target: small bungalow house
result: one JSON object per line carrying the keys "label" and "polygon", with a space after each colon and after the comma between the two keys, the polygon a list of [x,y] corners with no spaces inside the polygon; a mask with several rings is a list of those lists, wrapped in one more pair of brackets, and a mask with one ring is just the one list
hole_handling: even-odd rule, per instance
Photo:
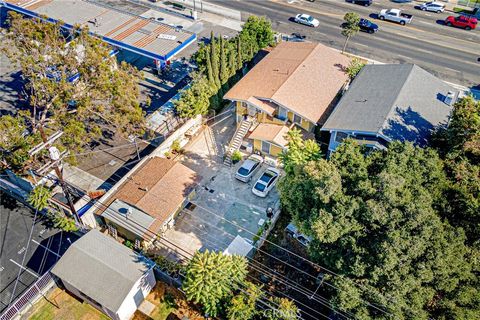
{"label": "small bungalow house", "polygon": [[112,238],[101,233],[97,230],[93,229],[71,245],[51,271],[54,275],[60,279],[65,289],[82,300],[86,301],[99,310],[115,320],[129,320],[156,283],[153,272],[154,263],[140,256],[133,251]]}
{"label": "small bungalow house", "polygon": [[329,153],[334,151],[345,138],[349,137],[357,140],[360,144],[365,145],[369,148],[385,149],[390,141],[396,140],[413,142],[414,144],[422,146],[426,144],[433,130],[440,126],[447,124],[452,109],[452,105],[458,96],[453,87],[414,64],[388,64],[384,65],[366,65],[356,77],[321,129],[330,132]]}
{"label": "small bungalow house", "polygon": [[176,214],[184,208],[193,195],[198,178],[195,172],[182,164],[165,158],[155,157],[149,159],[129,176],[106,201],[108,207],[100,213],[108,226],[110,233],[119,235],[134,242],[136,247],[150,244],[154,239],[156,234],[161,234],[173,225]]}
{"label": "small bungalow house", "polygon": [[294,126],[307,133],[311,133],[317,124],[322,124],[331,110],[337,96],[343,89],[349,78],[343,70],[350,62],[349,58],[332,49],[318,43],[300,42],[281,42],[233,87],[225,94],[224,98],[235,102],[237,125],[248,120],[250,132],[247,138],[252,140],[254,150],[274,156],[278,155],[286,146],[285,134]]}

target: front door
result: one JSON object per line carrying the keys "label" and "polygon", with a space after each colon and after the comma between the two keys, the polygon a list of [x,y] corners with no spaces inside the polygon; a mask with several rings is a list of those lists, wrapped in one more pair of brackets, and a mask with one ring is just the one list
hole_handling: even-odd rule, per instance
{"label": "front door", "polygon": [[257,111],[258,110],[254,107],[250,105],[247,106],[248,114],[249,116],[254,117],[256,115]]}

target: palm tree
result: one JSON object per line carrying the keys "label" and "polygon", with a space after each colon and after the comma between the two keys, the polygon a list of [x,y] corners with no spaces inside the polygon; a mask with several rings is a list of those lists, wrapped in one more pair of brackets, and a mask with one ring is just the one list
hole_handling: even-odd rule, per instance
{"label": "palm tree", "polygon": [[358,25],[359,21],[360,21],[360,17],[357,13],[353,12],[349,12],[345,14],[344,19],[345,23],[342,25],[342,35],[346,37],[344,45],[342,51],[343,54],[345,50],[349,39],[357,33],[360,29]]}

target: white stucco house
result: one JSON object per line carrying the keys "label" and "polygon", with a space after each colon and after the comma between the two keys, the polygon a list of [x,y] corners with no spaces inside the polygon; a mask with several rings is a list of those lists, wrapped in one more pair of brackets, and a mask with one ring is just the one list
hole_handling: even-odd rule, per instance
{"label": "white stucco house", "polygon": [[51,271],[54,275],[60,279],[65,289],[82,300],[87,302],[114,320],[129,320],[156,283],[153,271],[154,263],[131,250],[110,237],[94,229],[72,244]]}

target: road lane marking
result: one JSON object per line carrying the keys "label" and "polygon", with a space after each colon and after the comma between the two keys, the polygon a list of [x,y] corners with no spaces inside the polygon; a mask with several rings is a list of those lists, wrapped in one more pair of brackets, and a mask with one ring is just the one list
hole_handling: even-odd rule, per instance
{"label": "road lane marking", "polygon": [[17,252],[18,254],[19,255],[23,253],[23,251],[24,253],[26,249],[25,246],[23,247]]}
{"label": "road lane marking", "polygon": [[39,276],[31,271],[24,267],[18,263],[11,259],[9,260],[25,271],[29,273],[37,278],[39,278]]}

